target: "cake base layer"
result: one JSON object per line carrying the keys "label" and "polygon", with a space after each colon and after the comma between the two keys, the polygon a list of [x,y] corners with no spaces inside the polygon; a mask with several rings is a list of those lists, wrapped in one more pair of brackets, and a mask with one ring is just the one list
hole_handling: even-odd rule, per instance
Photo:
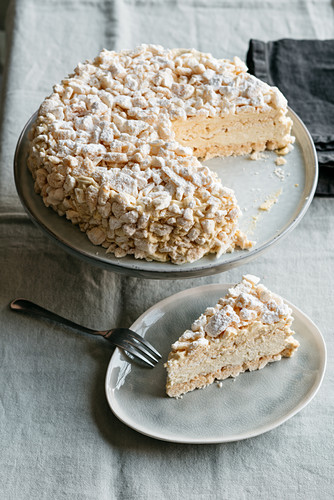
{"label": "cake base layer", "polygon": [[256,360],[248,361],[240,365],[231,366],[225,366],[213,373],[199,375],[195,378],[185,383],[180,383],[166,388],[167,395],[171,397],[178,397],[187,392],[203,388],[211,384],[216,380],[224,380],[229,377],[235,378],[241,373],[247,371],[255,371],[264,368],[268,363],[281,360],[282,356],[290,358],[291,354],[286,353],[282,353],[275,355],[261,357]]}
{"label": "cake base layer", "polygon": [[[260,369],[270,362],[277,361],[284,357],[291,357],[300,344],[288,333],[292,332],[287,328],[275,329],[275,326],[267,326],[260,329],[256,327],[253,331],[241,330],[240,338],[245,335],[249,335],[249,342],[245,342],[220,349],[213,346],[205,355],[205,348],[200,348],[195,352],[187,356],[184,352],[178,353],[184,361],[181,369],[176,360],[170,359],[167,363],[169,371],[167,379],[166,390],[168,396],[175,397],[198,388],[203,388],[217,380],[223,380],[231,376],[234,377],[247,370],[251,371]],[[258,336],[252,340],[254,334]]]}

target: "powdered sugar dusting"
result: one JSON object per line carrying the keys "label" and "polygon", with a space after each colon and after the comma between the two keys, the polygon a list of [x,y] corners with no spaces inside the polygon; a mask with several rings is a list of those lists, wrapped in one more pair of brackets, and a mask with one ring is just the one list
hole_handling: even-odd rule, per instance
{"label": "powdered sugar dusting", "polygon": [[290,325],[292,321],[291,309],[286,305],[281,297],[269,291],[266,287],[259,283],[260,279],[252,275],[245,275],[240,283],[229,290],[225,297],[221,298],[217,304],[213,307],[207,308],[205,312],[193,323],[191,330],[187,330],[172,347],[173,351],[194,349],[199,346],[206,346],[217,337],[229,335],[233,337],[237,335],[239,329],[257,321],[265,325],[270,325],[285,319]]}

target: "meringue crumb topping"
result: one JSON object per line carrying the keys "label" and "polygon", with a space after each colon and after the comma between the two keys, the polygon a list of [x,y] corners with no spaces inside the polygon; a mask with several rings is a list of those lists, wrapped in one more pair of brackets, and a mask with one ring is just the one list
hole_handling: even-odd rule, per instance
{"label": "meringue crumb topping", "polygon": [[264,285],[260,284],[260,278],[248,274],[243,276],[242,281],[229,290],[226,296],[220,299],[214,307],[208,307],[205,311],[192,325],[191,330],[186,330],[180,338],[172,346],[172,351],[186,350],[190,350],[194,349],[200,345],[208,345],[210,342],[219,337],[231,337],[236,336],[239,328],[242,328],[256,321],[269,325],[276,323],[290,316],[292,312],[290,308],[286,305],[281,297],[269,291]]}

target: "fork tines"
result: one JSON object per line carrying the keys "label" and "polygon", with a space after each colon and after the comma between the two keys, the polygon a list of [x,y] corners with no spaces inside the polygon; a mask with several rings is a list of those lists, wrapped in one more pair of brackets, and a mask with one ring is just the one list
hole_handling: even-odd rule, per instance
{"label": "fork tines", "polygon": [[[132,340],[129,339],[129,343],[137,350],[136,355],[141,359],[145,362],[153,367],[157,364],[161,357],[160,353],[147,341],[134,332],[131,331],[131,334],[128,335],[132,337]],[[131,353],[135,356],[134,352]]]}
{"label": "fork tines", "polygon": [[146,340],[133,331],[126,329],[116,329],[113,334],[111,338],[115,341],[117,335],[117,345],[122,348],[133,356],[146,364],[151,367],[155,366],[161,358],[160,353]]}

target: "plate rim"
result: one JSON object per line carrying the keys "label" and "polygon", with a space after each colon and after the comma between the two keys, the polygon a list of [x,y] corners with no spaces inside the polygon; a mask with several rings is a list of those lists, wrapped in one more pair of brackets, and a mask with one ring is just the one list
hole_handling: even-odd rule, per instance
{"label": "plate rim", "polygon": [[[183,444],[217,444],[240,441],[261,435],[275,429],[293,417],[303,409],[314,399],[322,384],[325,375],[327,363],[327,350],[325,341],[321,332],[312,319],[299,308],[289,301],[284,298],[285,303],[294,311],[309,323],[312,335],[320,349],[320,360],[317,377],[315,381],[305,397],[291,411],[272,422],[252,431],[245,432],[220,439],[214,438],[202,439],[204,438],[174,438],[163,436],[163,434],[154,432],[149,432],[145,426],[130,423],[116,411],[120,406],[116,401],[113,406],[112,395],[113,390],[110,389],[109,384],[113,367],[113,359],[121,353],[120,348],[116,348],[109,362],[106,373],[104,386],[107,401],[110,408],[114,415],[122,422],[130,428],[146,436],[162,441]],[[235,285],[235,283],[218,283],[202,285],[186,289],[171,295],[153,305],[141,314],[129,328],[136,331],[136,327],[142,320],[147,315],[159,306],[164,306],[181,296],[186,294],[215,289],[228,288]]]}
{"label": "plate rim", "polygon": [[[25,147],[24,138],[36,117],[38,110],[33,114],[26,123],[17,141],[14,157],[14,179],[17,192],[24,209],[34,224],[38,227],[59,246],[69,253],[89,263],[110,271],[131,276],[149,279],[187,279],[198,277],[211,276],[229,270],[253,260],[263,253],[270,247],[288,235],[302,219],[308,210],[314,196],[318,180],[319,171],[316,150],[311,135],[304,123],[292,109],[288,107],[289,112],[294,120],[299,123],[308,142],[312,156],[312,165],[314,169],[314,177],[309,189],[305,194],[304,202],[296,216],[290,220],[288,225],[271,239],[260,246],[250,250],[245,250],[234,259],[227,262],[217,263],[213,262],[197,266],[196,269],[186,269],[181,266],[173,265],[170,270],[148,269],[141,265],[143,261],[134,259],[130,264],[122,259],[112,262],[100,255],[95,255],[56,235],[52,227],[46,225],[32,208],[24,193],[20,180],[19,173],[22,169],[19,159]],[[52,209],[43,206],[47,211]],[[64,222],[70,224],[65,218]],[[33,190],[34,195],[38,196]]]}

